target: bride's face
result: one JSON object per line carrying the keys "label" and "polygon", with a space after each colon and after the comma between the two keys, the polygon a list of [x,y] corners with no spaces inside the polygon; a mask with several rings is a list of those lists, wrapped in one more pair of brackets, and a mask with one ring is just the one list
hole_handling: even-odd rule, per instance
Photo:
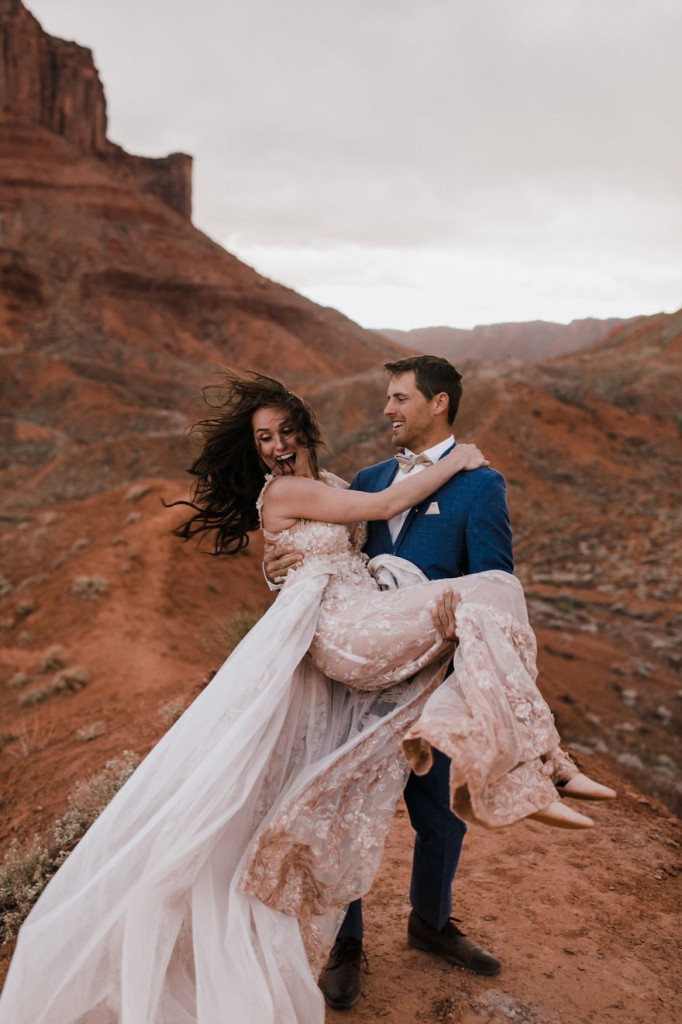
{"label": "bride's face", "polygon": [[258,410],[252,417],[252,425],[255,444],[263,462],[274,475],[284,475],[312,477],[307,448],[300,442],[290,415],[286,409],[274,407],[265,407]]}

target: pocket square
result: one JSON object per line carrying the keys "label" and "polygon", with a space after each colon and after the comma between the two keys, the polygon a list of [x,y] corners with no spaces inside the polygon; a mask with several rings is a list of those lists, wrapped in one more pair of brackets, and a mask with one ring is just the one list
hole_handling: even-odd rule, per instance
{"label": "pocket square", "polygon": [[440,510],[437,502],[433,500],[428,507],[425,513],[427,515],[435,515],[440,514]]}

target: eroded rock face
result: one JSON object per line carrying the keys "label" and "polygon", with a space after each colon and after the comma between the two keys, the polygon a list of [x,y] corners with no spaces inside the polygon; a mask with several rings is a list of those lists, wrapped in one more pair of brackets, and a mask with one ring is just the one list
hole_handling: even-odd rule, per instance
{"label": "eroded rock face", "polygon": [[100,158],[124,176],[134,179],[145,190],[155,195],[186,218],[191,218],[191,185],[192,161],[190,156],[178,152],[160,160],[130,155],[107,139],[107,117],[105,93],[90,50],[77,44],[50,36],[19,0],[0,0],[0,115],[39,125],[60,136],[84,154]]}
{"label": "eroded rock face", "polygon": [[45,32],[37,21],[18,0],[0,0],[0,27],[2,31],[2,62],[0,66],[0,107],[4,113],[39,124],[60,135],[83,151],[89,153],[102,153],[106,148],[106,104],[103,87],[95,67],[91,51],[73,43],[54,38]]}

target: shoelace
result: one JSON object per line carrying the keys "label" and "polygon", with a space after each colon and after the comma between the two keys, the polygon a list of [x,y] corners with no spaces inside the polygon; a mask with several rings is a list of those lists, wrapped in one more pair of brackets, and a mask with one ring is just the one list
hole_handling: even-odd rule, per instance
{"label": "shoelace", "polygon": [[[367,957],[363,947],[360,945],[359,951],[357,945],[351,940],[339,940],[338,947],[333,952],[333,963],[328,969],[334,969],[354,960],[358,951],[360,954],[366,973],[371,973]],[[361,967],[362,963],[353,966]]]}

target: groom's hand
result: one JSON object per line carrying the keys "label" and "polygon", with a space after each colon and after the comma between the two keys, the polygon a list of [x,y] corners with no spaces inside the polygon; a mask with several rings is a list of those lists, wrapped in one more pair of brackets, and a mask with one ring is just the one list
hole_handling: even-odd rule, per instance
{"label": "groom's hand", "polygon": [[263,567],[267,581],[274,588],[278,588],[284,582],[289,571],[302,565],[304,556],[298,552],[292,552],[279,545],[266,544],[264,550]]}
{"label": "groom's hand", "polygon": [[457,634],[455,612],[456,607],[460,599],[458,595],[451,591],[447,591],[437,597],[432,613],[433,622],[438,632],[443,639],[452,642],[457,642]]}

